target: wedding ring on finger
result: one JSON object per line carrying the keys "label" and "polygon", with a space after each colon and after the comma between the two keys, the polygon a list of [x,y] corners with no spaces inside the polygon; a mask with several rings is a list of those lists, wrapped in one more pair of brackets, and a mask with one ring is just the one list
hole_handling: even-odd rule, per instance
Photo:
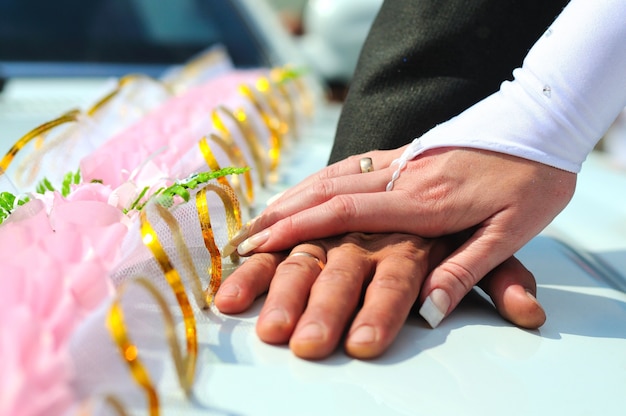
{"label": "wedding ring on finger", "polygon": [[320,259],[311,254],[307,252],[301,251],[297,252],[293,252],[287,257],[295,257],[299,256],[308,257],[314,260],[320,268],[320,270],[324,270],[325,265]]}
{"label": "wedding ring on finger", "polygon": [[368,157],[364,157],[359,160],[360,167],[361,173],[365,173],[374,171],[372,159]]}

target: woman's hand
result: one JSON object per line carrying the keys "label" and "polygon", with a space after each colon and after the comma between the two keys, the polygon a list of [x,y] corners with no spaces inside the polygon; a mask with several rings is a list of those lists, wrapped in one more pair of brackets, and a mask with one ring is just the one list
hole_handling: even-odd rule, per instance
{"label": "woman's hand", "polygon": [[[281,251],[301,242],[355,231],[379,233],[400,232],[429,237],[436,237],[471,229],[470,237],[435,268],[424,284],[419,300],[427,305],[421,312],[433,327],[450,313],[466,293],[490,271],[511,256],[540,231],[566,206],[574,192],[576,175],[529,160],[484,150],[448,148],[430,150],[408,164],[390,192],[384,190],[395,168],[390,162],[401,154],[403,148],[391,151],[379,151],[349,158],[319,172],[287,192],[270,205],[248,230],[252,236],[239,245],[240,253]],[[372,157],[375,171],[360,174],[359,160],[365,156]]]}
{"label": "woman's hand", "polygon": [[[257,297],[269,291],[257,323],[257,333],[262,341],[273,344],[289,344],[294,354],[303,358],[318,359],[331,355],[347,332],[344,344],[347,354],[359,358],[373,358],[383,353],[395,339],[418,297],[425,279],[431,269],[456,247],[456,238],[446,238],[431,240],[401,233],[385,234],[352,233],[341,237],[330,238],[296,246],[288,257],[285,253],[259,253],[249,258],[223,283],[215,299],[216,306],[224,313],[238,313],[247,309]],[[534,277],[514,258],[510,258],[481,281],[480,285],[491,298],[500,314],[515,324],[528,328],[538,328],[545,320],[545,313],[535,298],[536,288]]]}

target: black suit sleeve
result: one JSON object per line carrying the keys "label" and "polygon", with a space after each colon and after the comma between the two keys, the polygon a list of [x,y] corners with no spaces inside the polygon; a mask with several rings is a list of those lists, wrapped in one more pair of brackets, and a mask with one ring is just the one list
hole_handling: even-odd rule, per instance
{"label": "black suit sleeve", "polygon": [[385,0],[374,22],[362,50],[355,74],[341,114],[330,159],[331,163],[355,154],[377,149],[394,149],[410,142],[436,125],[449,119],[497,90],[502,82],[511,78],[513,69],[519,67],[530,48],[563,9],[569,0]]}

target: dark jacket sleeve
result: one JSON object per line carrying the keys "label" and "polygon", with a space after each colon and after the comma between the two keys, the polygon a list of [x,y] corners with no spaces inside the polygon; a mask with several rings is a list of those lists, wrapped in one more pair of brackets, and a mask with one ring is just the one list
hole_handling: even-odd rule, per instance
{"label": "dark jacket sleeve", "polygon": [[569,0],[385,0],[365,42],[340,118],[330,159],[331,163],[355,154],[377,149],[394,149],[410,142],[436,125],[449,119],[497,90],[502,82],[512,78],[512,70],[520,66],[529,49],[559,14]]}

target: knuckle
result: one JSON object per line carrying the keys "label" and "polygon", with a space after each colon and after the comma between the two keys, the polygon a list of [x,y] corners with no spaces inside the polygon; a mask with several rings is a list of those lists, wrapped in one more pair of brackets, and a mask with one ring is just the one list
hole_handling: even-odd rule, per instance
{"label": "knuckle", "polygon": [[278,222],[272,227],[272,233],[274,233],[274,230],[279,230],[281,236],[284,235],[289,235],[298,236],[299,225],[296,221],[293,216],[289,216],[283,219]]}
{"label": "knuckle", "polygon": [[393,292],[405,300],[414,301],[416,297],[417,286],[415,279],[400,276],[392,274],[383,274],[385,275],[376,276],[370,284],[373,289],[389,291]]}
{"label": "knuckle", "polygon": [[349,253],[356,254],[369,251],[365,245],[372,239],[372,235],[360,232],[352,232],[345,235],[341,238],[341,247],[345,250],[349,250]]}
{"label": "knuckle", "polygon": [[291,257],[287,257],[276,269],[277,273],[286,274],[297,278],[306,277],[313,275],[317,275],[319,272],[319,267],[316,262],[312,259],[297,260]]}
{"label": "knuckle", "polygon": [[317,281],[325,285],[338,286],[342,286],[346,284],[350,284],[354,283],[357,279],[354,270],[350,270],[346,268],[337,267],[339,268],[328,269],[328,272],[322,274],[318,277]]}
{"label": "knuckle", "polygon": [[340,175],[341,172],[340,163],[337,163],[330,165],[320,171],[318,175],[318,179],[323,180],[332,178]]}
{"label": "knuckle", "polygon": [[476,272],[461,264],[453,261],[448,261],[441,265],[441,271],[448,275],[452,280],[451,284],[455,286],[459,283],[466,293],[469,292],[480,279]]}
{"label": "knuckle", "polygon": [[334,189],[333,182],[329,180],[320,180],[312,184],[310,188],[310,192],[317,197],[318,201],[322,201],[327,199],[333,195]]}
{"label": "knuckle", "polygon": [[440,208],[440,206],[453,196],[456,188],[449,183],[445,182],[440,182],[436,183],[432,183],[418,189],[413,194],[413,199],[415,204],[428,211],[434,211]]}
{"label": "knuckle", "polygon": [[348,225],[353,218],[357,216],[358,211],[356,202],[352,195],[340,195],[335,197],[330,200],[329,209],[333,211],[334,214],[338,220],[343,225],[345,230]]}

